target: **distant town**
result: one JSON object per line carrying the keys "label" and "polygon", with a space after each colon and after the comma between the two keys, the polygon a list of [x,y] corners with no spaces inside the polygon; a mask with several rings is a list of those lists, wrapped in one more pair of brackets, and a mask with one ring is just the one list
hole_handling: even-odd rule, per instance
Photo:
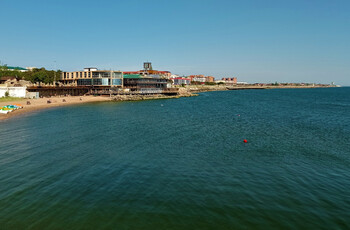
{"label": "distant town", "polygon": [[[226,77],[219,80],[212,76],[197,75],[181,76],[173,74],[169,71],[159,70],[154,70],[151,62],[144,62],[142,70],[125,71],[107,70],[100,70],[94,67],[87,67],[82,70],[70,72],[49,70],[42,68],[29,67],[25,68],[8,66],[4,65],[0,66],[0,97],[12,96],[10,97],[33,98],[46,97],[64,95],[80,96],[85,95],[123,95],[127,94],[134,95],[166,95],[170,96],[193,92],[216,90],[245,89],[257,89],[275,87],[328,87],[333,85],[306,83],[258,83],[250,84],[238,81],[237,77]],[[183,88],[188,90],[179,90]]]}

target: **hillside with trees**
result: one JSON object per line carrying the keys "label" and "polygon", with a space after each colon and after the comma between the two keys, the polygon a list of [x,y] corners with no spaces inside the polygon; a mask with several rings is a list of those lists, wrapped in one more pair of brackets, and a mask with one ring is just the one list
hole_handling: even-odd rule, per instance
{"label": "hillside with trees", "polygon": [[22,72],[18,70],[14,69],[10,69],[5,65],[0,65],[0,78],[2,77],[13,76],[21,80],[25,80],[29,81],[33,83],[39,82],[47,84],[49,83],[53,83],[56,75],[56,80],[57,82],[60,78],[61,71],[60,70],[56,71],[52,70],[46,70],[44,67],[40,68],[34,68],[33,70],[29,70],[25,72]]}

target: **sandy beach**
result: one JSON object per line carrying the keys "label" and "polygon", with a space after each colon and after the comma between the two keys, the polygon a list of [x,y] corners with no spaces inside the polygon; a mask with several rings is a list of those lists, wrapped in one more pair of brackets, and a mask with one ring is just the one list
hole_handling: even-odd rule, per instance
{"label": "sandy beach", "polygon": [[[61,106],[65,106],[75,104],[94,102],[110,101],[113,100],[109,97],[97,96],[67,96],[65,97],[53,97],[49,98],[29,99],[21,99],[13,101],[0,102],[0,107],[11,104],[20,104],[24,107],[21,109],[16,110],[7,114],[0,114],[0,120],[3,120],[16,116],[26,113],[43,109],[56,107]],[[27,101],[29,101],[31,105],[27,105]],[[46,101],[51,100],[51,104]]]}

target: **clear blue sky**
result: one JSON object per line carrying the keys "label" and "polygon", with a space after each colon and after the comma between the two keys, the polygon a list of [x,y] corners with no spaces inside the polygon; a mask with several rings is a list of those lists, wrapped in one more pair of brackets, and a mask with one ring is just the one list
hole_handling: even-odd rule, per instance
{"label": "clear blue sky", "polygon": [[11,66],[32,66],[54,69],[56,64],[57,68],[66,71],[80,70],[92,66],[100,69],[129,70],[140,70],[144,61],[152,61],[154,69],[167,70],[180,75],[199,74],[212,75],[216,78],[238,76],[239,81],[256,82],[305,82],[328,83],[332,81],[344,85],[350,85],[350,0],[241,0],[237,1],[233,0],[118,0],[111,1],[69,0],[0,0],[0,17],[1,21],[0,40],[0,61]]}

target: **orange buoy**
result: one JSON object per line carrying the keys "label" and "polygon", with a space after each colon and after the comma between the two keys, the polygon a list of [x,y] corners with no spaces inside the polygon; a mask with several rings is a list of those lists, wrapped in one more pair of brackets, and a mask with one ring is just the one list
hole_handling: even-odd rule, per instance
{"label": "orange buoy", "polygon": [[245,143],[249,142],[245,139],[242,141]]}

